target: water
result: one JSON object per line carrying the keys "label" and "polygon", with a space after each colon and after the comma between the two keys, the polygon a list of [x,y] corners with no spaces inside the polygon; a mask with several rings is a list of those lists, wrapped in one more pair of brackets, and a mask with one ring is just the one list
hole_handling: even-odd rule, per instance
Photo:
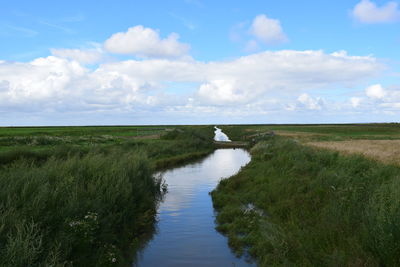
{"label": "water", "polygon": [[227,142],[231,142],[231,141],[228,136],[224,133],[223,134],[222,130],[216,127],[214,127],[215,129],[215,133],[214,131],[215,135],[214,140],[217,141]]}
{"label": "water", "polygon": [[248,152],[242,149],[219,149],[199,163],[187,165],[187,166],[170,170],[164,173],[163,177],[168,185],[168,192],[160,205],[158,218],[157,233],[140,255],[135,266],[188,266],[192,267],[199,266],[254,266],[244,260],[236,258],[227,245],[227,238],[222,235],[215,230],[215,216],[211,198],[208,193],[214,189],[222,177],[228,177],[238,172],[241,166],[245,165],[251,160]]}

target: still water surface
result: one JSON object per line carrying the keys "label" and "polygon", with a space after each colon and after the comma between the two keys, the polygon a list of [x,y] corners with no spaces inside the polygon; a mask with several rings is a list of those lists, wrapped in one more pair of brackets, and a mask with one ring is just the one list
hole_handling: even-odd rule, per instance
{"label": "still water surface", "polygon": [[222,235],[215,230],[215,216],[211,198],[208,193],[214,189],[221,178],[226,178],[238,172],[240,168],[250,162],[250,156],[248,152],[242,149],[219,149],[200,162],[171,170],[162,174],[168,186],[168,192],[159,207],[157,230],[156,234],[139,256],[137,262],[134,266],[222,266],[255,266],[242,259],[236,258],[227,245],[227,238]]}
{"label": "still water surface", "polygon": [[227,142],[231,142],[231,141],[228,136],[224,133],[223,133],[221,129],[220,129],[215,126],[214,128],[215,128],[214,134],[215,134],[214,140],[217,141]]}

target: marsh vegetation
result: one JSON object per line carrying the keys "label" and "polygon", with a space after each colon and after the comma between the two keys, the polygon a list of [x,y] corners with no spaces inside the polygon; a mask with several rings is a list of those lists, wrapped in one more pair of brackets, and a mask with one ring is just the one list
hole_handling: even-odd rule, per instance
{"label": "marsh vegetation", "polygon": [[[228,237],[230,246],[236,254],[250,253],[260,266],[400,266],[400,179],[400,169],[396,152],[400,137],[400,127],[396,124],[364,124],[358,125],[236,125],[219,126],[232,141],[229,145],[244,144],[251,146],[252,161],[237,174],[221,181],[212,194],[213,204],[217,212],[217,229]],[[0,266],[129,266],[135,254],[153,238],[157,208],[164,188],[162,179],[153,176],[157,172],[201,158],[215,150],[213,126],[126,126],[120,127],[76,127],[0,128]]]}
{"label": "marsh vegetation", "polygon": [[355,154],[345,154],[325,149],[321,150],[308,146],[304,140],[317,139],[329,140],[340,139],[349,142],[363,138],[382,139],[384,135],[391,139],[397,139],[400,131],[398,125],[367,125],[358,127],[334,126],[284,126],[226,126],[223,130],[229,135],[244,140],[256,133],[273,129],[279,134],[281,129],[299,135],[287,137],[277,136],[259,139],[256,145],[251,149],[252,161],[235,176],[221,181],[217,188],[212,193],[214,206],[217,210],[218,230],[228,236],[231,248],[239,255],[247,250],[257,259],[259,266],[398,266],[400,262],[400,194],[400,169],[398,165],[387,164]]}
{"label": "marsh vegetation", "polygon": [[153,231],[157,202],[161,193],[162,180],[153,177],[156,170],[181,163],[188,160],[202,156],[212,151],[213,128],[207,126],[201,127],[160,127],[149,129],[138,128],[152,137],[157,130],[158,138],[137,139],[138,127],[109,127],[2,128],[0,132],[1,149],[0,156],[0,266],[125,266],[129,265],[136,250],[144,244]]}

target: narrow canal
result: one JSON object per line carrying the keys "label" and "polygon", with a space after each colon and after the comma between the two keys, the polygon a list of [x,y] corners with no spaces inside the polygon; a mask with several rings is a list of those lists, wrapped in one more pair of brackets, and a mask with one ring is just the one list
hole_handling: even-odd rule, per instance
{"label": "narrow canal", "polygon": [[209,194],[217,185],[220,179],[234,175],[239,169],[250,161],[250,154],[244,149],[218,149],[200,162],[167,171],[162,175],[168,185],[168,192],[159,207],[158,214],[157,232],[154,237],[139,255],[134,266],[212,266],[254,266],[241,258],[236,258],[229,248],[227,242],[227,238],[222,235],[215,230],[215,216],[211,198]]}

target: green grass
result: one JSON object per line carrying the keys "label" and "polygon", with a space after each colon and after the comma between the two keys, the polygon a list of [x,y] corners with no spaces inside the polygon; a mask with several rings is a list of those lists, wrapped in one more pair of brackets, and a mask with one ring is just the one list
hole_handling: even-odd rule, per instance
{"label": "green grass", "polygon": [[33,136],[62,136],[60,137],[69,136],[98,136],[102,135],[123,136],[132,136],[154,134],[161,133],[168,129],[176,128],[180,126],[61,126],[57,127],[0,127],[0,137],[7,136],[20,136],[24,137]]}
{"label": "green grass", "polygon": [[[152,176],[158,170],[181,164],[202,157],[213,150],[213,128],[209,126],[141,126],[97,127],[42,127],[0,128],[0,266],[128,266],[137,250],[144,246],[154,232],[155,212],[162,184]],[[400,244],[400,172],[398,167],[385,165],[357,156],[342,156],[335,152],[318,150],[303,146],[298,142],[277,136],[271,138],[261,134],[272,131],[311,133],[310,140],[400,139],[399,124],[358,124],[354,125],[252,125],[222,126],[223,131],[233,140],[257,143],[252,150],[253,160],[237,175],[221,182],[212,195],[217,213],[218,230],[227,235],[232,248],[239,254],[249,251],[262,266],[399,266]],[[136,136],[156,136],[161,138],[136,138]]]}
{"label": "green grass", "polygon": [[[160,130],[161,138],[155,139],[143,139],[127,138],[127,136],[120,136],[121,132],[121,128],[144,128],[143,131],[152,132],[145,130],[146,127],[71,127],[79,129],[85,135],[77,135],[73,136],[69,135],[72,131],[67,127],[61,127],[66,132],[59,132],[60,127],[43,128],[42,131],[47,132],[48,135],[35,134],[24,136],[19,136],[20,132],[17,133],[13,132],[7,136],[6,133],[8,128],[0,128],[0,144],[0,166],[7,164],[21,158],[43,161],[52,156],[63,158],[70,154],[84,154],[91,150],[100,151],[105,151],[117,147],[124,149],[130,149],[140,147],[146,150],[150,158],[157,160],[163,158],[174,157],[186,153],[210,151],[212,148],[211,142],[213,137],[211,126],[180,126],[176,128],[166,127],[170,131]],[[107,128],[108,131],[115,131],[110,135],[95,135],[103,132],[96,131],[96,128]],[[26,130],[36,130],[42,128],[15,128],[19,131]],[[149,128],[154,129],[153,125]],[[87,135],[90,133],[94,135]]]}
{"label": "green grass", "polygon": [[217,219],[218,225],[217,229],[228,236],[230,245],[239,255],[247,251],[256,258],[260,266],[400,266],[400,168],[381,164],[359,156],[343,156],[334,151],[318,150],[304,146],[292,140],[279,137],[271,137],[255,145],[252,150],[252,161],[236,175],[228,179],[222,180],[212,195],[214,206],[218,212]]}
{"label": "green grass", "polygon": [[13,132],[8,136],[3,132],[8,148],[0,152],[0,266],[130,266],[137,250],[143,247],[154,231],[156,208],[162,189],[162,181],[152,176],[157,170],[177,165],[189,160],[203,156],[215,149],[212,142],[213,130],[211,126],[188,127],[177,128],[164,133],[161,139],[141,139],[119,138],[121,128],[115,127],[116,131],[108,137],[86,134],[71,136],[72,129],[64,128],[64,133],[54,129],[40,129],[45,135],[35,131],[25,137]]}
{"label": "green grass", "polygon": [[[144,214],[155,211],[155,201],[160,190],[160,181],[153,180],[152,169],[144,153],[140,151],[136,151],[124,154],[116,151],[108,154],[94,153],[89,153],[82,157],[76,156],[71,156],[64,160],[51,158],[39,166],[32,166],[29,161],[23,160],[14,163],[2,171],[0,183],[1,190],[0,195],[1,208],[0,233],[2,246],[0,256],[1,266],[33,266],[40,263],[46,265],[70,262],[78,266],[107,264],[107,260],[102,258],[109,252],[104,250],[104,246],[115,246],[122,252],[121,244],[125,246],[127,230],[132,238],[139,237],[142,230],[134,223],[143,220]],[[89,214],[94,214],[96,219],[87,218]],[[121,255],[116,254],[114,258],[122,260]]]}
{"label": "green grass", "polygon": [[394,139],[400,139],[400,124],[396,123],[389,123],[385,124],[337,124],[315,125],[229,125],[221,126],[222,130],[233,140],[242,140],[248,138],[252,135],[265,132],[276,131],[282,131],[296,133],[306,133],[311,135],[307,137],[301,137],[309,141],[338,141],[342,140],[365,139],[381,140]]}
{"label": "green grass", "polygon": [[0,153],[14,150],[18,148],[31,151],[44,150],[62,145],[75,145],[80,147],[87,146],[123,143],[127,141],[145,137],[160,136],[165,134],[174,129],[182,128],[182,126],[173,127],[169,126],[105,126],[99,127],[91,126],[89,127],[0,127]]}

